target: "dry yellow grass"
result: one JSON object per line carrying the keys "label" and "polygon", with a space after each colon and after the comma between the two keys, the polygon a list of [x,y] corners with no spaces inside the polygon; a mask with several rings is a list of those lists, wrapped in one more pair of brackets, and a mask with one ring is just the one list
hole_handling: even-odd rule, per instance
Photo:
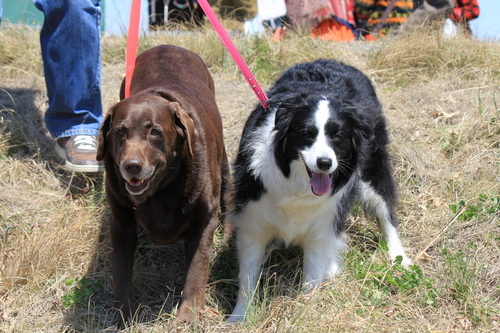
{"label": "dry yellow grass", "polygon": [[[401,237],[411,259],[427,249],[423,256],[415,262],[418,267],[407,273],[394,271],[378,241],[377,225],[355,210],[348,229],[352,247],[347,254],[343,272],[321,292],[307,296],[300,293],[301,253],[296,248],[274,251],[267,265],[259,299],[248,322],[238,326],[225,323],[223,315],[232,310],[236,295],[237,275],[234,248],[217,239],[214,249],[211,280],[207,288],[207,311],[194,325],[179,327],[177,331],[235,332],[498,332],[500,309],[500,107],[498,103],[500,88],[500,44],[463,38],[443,39],[436,31],[424,30],[404,38],[383,40],[372,43],[336,43],[313,40],[307,36],[293,35],[276,45],[267,38],[247,38],[240,34],[233,34],[234,41],[262,85],[267,88],[282,70],[295,63],[321,58],[334,58],[358,67],[373,79],[388,118],[395,173],[400,189]],[[64,172],[52,149],[52,141],[42,125],[46,99],[37,32],[27,28],[15,28],[4,25],[0,29],[0,248],[0,332],[98,332],[110,327],[112,294],[107,227],[107,209],[101,178],[89,178]],[[209,26],[198,32],[157,32],[141,38],[140,51],[165,42],[185,47],[199,54],[209,66],[216,82],[217,100],[223,117],[226,143],[230,158],[234,158],[244,121],[258,101]],[[180,294],[185,274],[181,246],[155,246],[143,238],[136,257],[135,291],[138,302],[142,303],[135,326],[126,330],[132,332],[163,332],[173,330],[172,319]],[[107,37],[103,39],[103,97],[106,109],[118,100],[118,92],[124,69],[125,38]],[[399,282],[392,286],[385,278],[391,275],[414,283],[406,290]],[[469,207],[457,219],[450,207],[462,201]]]}

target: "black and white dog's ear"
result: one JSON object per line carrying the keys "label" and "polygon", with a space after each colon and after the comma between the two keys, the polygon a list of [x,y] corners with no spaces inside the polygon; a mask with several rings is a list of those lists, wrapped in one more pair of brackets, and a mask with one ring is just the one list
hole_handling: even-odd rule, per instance
{"label": "black and white dog's ear", "polygon": [[357,107],[350,107],[346,110],[351,122],[352,134],[352,142],[354,147],[358,152],[366,147],[363,145],[374,140],[375,136],[375,130],[373,120],[369,119],[365,116],[366,110],[361,110]]}
{"label": "black and white dog's ear", "polygon": [[295,110],[300,109],[300,106],[296,106],[300,103],[295,103],[292,101],[282,101],[278,103],[271,104],[271,108],[274,108],[275,112],[275,122],[274,126],[275,138],[274,140],[279,147],[285,147],[288,136],[289,136],[290,128],[295,116]]}
{"label": "black and white dog's ear", "polygon": [[286,105],[282,105],[281,103],[274,106],[273,107],[275,111],[275,130],[281,131],[286,130],[287,130],[290,125],[291,121],[290,113],[288,111]]}
{"label": "black and white dog's ear", "polygon": [[274,127],[275,137],[274,141],[278,146],[285,147],[286,145],[286,141],[288,133],[292,118],[286,107],[286,105],[282,105],[282,103],[278,103],[273,105],[271,110],[275,110],[275,122]]}
{"label": "black and white dog's ear", "polygon": [[288,105],[284,104],[280,104],[276,106],[275,117],[275,125],[273,130],[274,136],[272,140],[274,148],[274,154],[277,164],[285,177],[289,177],[291,171],[288,159],[291,155],[289,144],[290,135],[290,130],[293,118],[293,116],[288,108],[287,110]]}
{"label": "black and white dog's ear", "polygon": [[297,112],[294,111],[302,110],[309,106],[305,98],[307,96],[304,94],[297,95],[294,93],[287,93],[285,94],[279,94],[273,98],[270,99],[268,108],[271,110],[276,110],[275,123],[275,128],[280,130],[283,129],[288,129],[293,119],[293,115]]}
{"label": "black and white dog's ear", "polygon": [[291,171],[290,166],[291,160],[299,158],[295,143],[294,142],[296,135],[294,135],[295,123],[301,120],[296,117],[302,118],[302,111],[308,107],[307,101],[305,100],[304,96],[289,95],[287,98],[280,99],[280,103],[270,103],[270,105],[276,109],[275,114],[275,125],[273,130],[274,136],[273,140],[274,150],[274,154],[276,161],[284,176],[289,177]]}

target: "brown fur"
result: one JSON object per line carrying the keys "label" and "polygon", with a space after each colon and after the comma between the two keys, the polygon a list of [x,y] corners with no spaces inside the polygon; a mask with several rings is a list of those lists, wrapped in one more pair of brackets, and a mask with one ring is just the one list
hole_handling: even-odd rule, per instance
{"label": "brown fur", "polygon": [[128,320],[135,310],[132,292],[132,276],[134,256],[137,240],[136,228],[138,223],[148,233],[153,242],[164,244],[184,240],[188,271],[183,293],[183,299],[177,314],[177,321],[193,321],[196,311],[201,311],[204,305],[204,292],[207,281],[213,234],[218,224],[218,211],[220,202],[224,211],[223,197],[228,169],[221,118],[216,104],[213,79],[203,62],[196,54],[179,47],[163,45],[155,47],[143,53],[137,58],[135,71],[132,78],[130,98],[123,99],[123,88],[121,94],[121,101],[110,109],[101,128],[99,138],[98,159],[104,160],[106,173],[106,196],[111,209],[110,225],[113,250],[112,267],[114,295],[117,306]]}

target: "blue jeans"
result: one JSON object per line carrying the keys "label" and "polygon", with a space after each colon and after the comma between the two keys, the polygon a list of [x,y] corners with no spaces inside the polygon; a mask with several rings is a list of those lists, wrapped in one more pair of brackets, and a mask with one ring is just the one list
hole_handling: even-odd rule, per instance
{"label": "blue jeans", "polygon": [[101,77],[100,21],[101,14],[99,0],[34,0],[35,6],[44,13],[45,18],[40,35],[41,48],[49,105],[45,115],[45,125],[54,138],[58,138],[84,134],[89,135],[97,135],[102,119],[102,104],[100,87]]}

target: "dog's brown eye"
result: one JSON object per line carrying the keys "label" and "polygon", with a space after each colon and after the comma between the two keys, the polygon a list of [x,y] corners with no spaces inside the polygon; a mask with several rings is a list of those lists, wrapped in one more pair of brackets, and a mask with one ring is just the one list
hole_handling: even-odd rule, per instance
{"label": "dog's brown eye", "polygon": [[152,136],[159,136],[161,134],[160,131],[156,130],[157,129],[152,129],[150,133]]}
{"label": "dog's brown eye", "polygon": [[119,128],[119,130],[118,128],[116,132],[117,134],[117,135],[121,136],[125,136],[126,132],[127,131],[123,128]]}

